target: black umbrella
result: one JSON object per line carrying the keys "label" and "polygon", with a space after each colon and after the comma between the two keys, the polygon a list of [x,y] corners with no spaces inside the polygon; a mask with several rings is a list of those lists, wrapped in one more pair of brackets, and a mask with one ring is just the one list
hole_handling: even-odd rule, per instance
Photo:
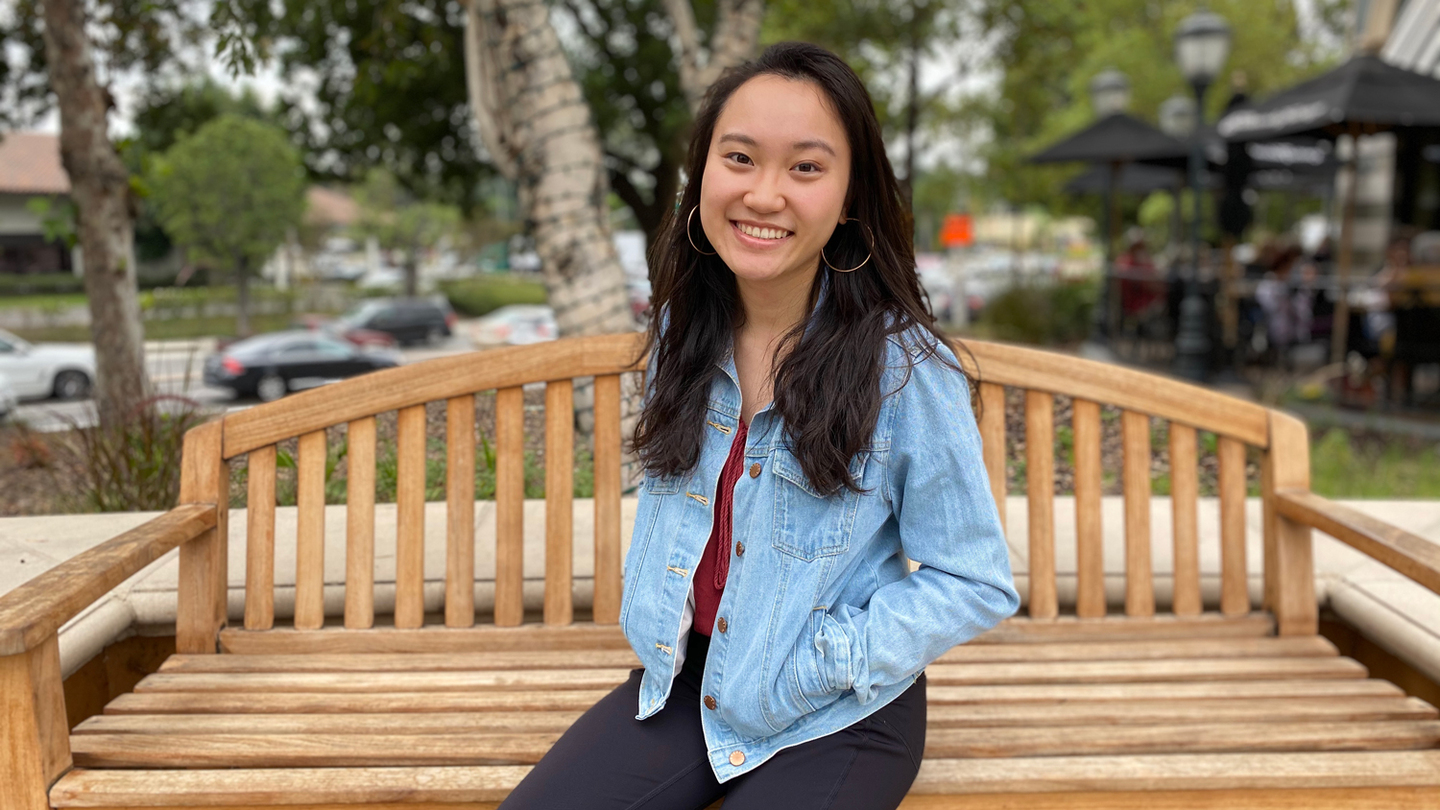
{"label": "black umbrella", "polygon": [[[1129,163],[1123,165],[1113,179],[1115,191],[1139,194],[1147,194],[1154,191],[1171,190],[1184,186],[1184,178],[1176,169],[1140,163]],[[1110,167],[1101,165],[1094,165],[1067,182],[1063,190],[1072,194],[1103,193],[1111,179]]]}
{"label": "black umbrella", "polygon": [[1318,77],[1271,96],[1261,103],[1248,104],[1225,115],[1217,124],[1217,131],[1228,141],[1274,140],[1288,136],[1333,137],[1348,132],[1351,125],[1366,131],[1395,127],[1440,126],[1440,80],[1388,64],[1376,56],[1361,55]]}
{"label": "black umbrella", "polygon": [[1124,113],[1114,113],[1096,121],[1089,126],[1030,157],[1030,163],[1081,162],[1107,163],[1183,157],[1189,153],[1186,144],[1145,122]]}
{"label": "black umbrella", "polygon": [[[1217,124],[1217,132],[1227,140],[1242,142],[1267,141],[1297,136],[1333,139],[1343,134],[1354,136],[1395,128],[1440,127],[1440,80],[1389,64],[1374,55],[1359,55],[1323,75],[1276,94],[1262,102],[1246,105],[1227,114]],[[1340,291],[1334,312],[1331,362],[1338,363],[1345,359],[1349,314],[1347,287],[1351,269],[1356,188],[1353,151],[1350,163],[1352,169],[1344,201],[1337,272]]]}

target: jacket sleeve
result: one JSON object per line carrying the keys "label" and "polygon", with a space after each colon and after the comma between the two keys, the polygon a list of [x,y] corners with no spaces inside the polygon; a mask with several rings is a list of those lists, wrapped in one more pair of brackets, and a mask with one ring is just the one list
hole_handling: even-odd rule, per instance
{"label": "jacket sleeve", "polygon": [[[1014,586],[1006,540],[984,468],[981,443],[965,378],[932,355],[915,362],[908,379],[898,393],[884,482],[896,519],[905,556],[920,563],[919,569],[876,590],[864,608],[844,604],[826,619],[814,640],[827,662],[834,661],[849,672],[836,673],[839,688],[853,687],[861,705],[873,700],[881,688],[912,676],[946,651],[977,636],[1016,612],[1021,602]],[[937,350],[953,360],[953,355],[944,347]]]}

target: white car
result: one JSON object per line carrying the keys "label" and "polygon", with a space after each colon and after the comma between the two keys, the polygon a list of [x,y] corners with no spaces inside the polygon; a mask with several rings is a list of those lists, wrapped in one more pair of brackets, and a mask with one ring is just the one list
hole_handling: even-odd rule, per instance
{"label": "white car", "polygon": [[24,399],[55,397],[62,399],[78,399],[89,396],[95,376],[95,359],[93,347],[85,344],[32,344],[4,330],[0,330],[0,373],[8,378],[17,396]]}
{"label": "white car", "polygon": [[470,337],[475,347],[485,347],[499,345],[522,345],[557,339],[558,331],[552,308],[547,305],[515,304],[501,307],[473,322],[470,328]]}
{"label": "white car", "polygon": [[0,373],[0,422],[4,421],[18,407],[18,397],[13,385],[6,376]]}

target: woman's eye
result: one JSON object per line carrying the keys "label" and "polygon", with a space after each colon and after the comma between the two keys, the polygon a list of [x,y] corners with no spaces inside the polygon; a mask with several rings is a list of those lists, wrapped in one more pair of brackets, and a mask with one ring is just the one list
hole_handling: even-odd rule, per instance
{"label": "woman's eye", "polygon": [[741,163],[744,164],[748,164],[749,160],[748,156],[742,153],[730,153],[726,157]]}
{"label": "woman's eye", "polygon": [[[796,168],[802,170],[802,173],[811,173],[818,172],[820,168],[818,165],[810,162],[802,162],[796,166]],[[810,167],[807,169],[804,167]]]}

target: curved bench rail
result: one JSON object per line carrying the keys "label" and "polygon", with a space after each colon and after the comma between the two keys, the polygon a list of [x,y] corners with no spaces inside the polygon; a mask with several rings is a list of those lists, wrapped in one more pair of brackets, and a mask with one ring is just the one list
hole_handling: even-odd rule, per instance
{"label": "curved bench rail", "polygon": [[1329,500],[1304,489],[1283,489],[1276,492],[1277,506],[1279,513],[1295,521],[1322,531],[1406,576],[1440,595],[1440,547],[1420,536],[1391,525],[1355,509]]}
{"label": "curved bench rail", "polygon": [[644,360],[632,365],[643,339],[642,333],[562,339],[558,341],[443,357],[368,374],[289,396],[282,400],[228,415],[224,421],[224,457],[228,459],[275,442],[384,412],[487,390],[511,388],[534,382],[555,381],[644,370]]}

